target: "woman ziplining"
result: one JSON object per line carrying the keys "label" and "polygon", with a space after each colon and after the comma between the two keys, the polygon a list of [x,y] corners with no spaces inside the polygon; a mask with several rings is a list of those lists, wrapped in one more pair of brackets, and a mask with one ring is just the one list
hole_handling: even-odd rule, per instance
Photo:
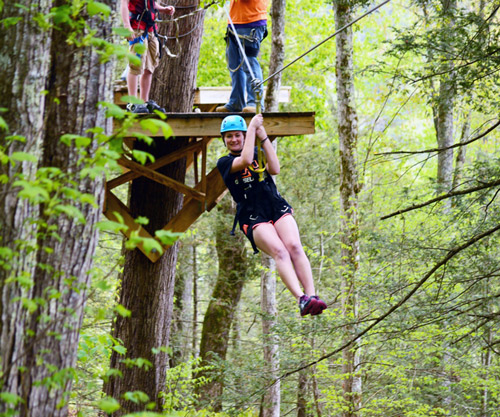
{"label": "woman ziplining", "polygon": [[[266,133],[263,116],[259,114],[252,118],[248,128],[243,118],[238,115],[227,116],[221,123],[221,135],[229,154],[219,159],[217,165],[225,183],[237,205],[236,220],[257,253],[259,248],[274,259],[278,273],[286,286],[298,302],[301,316],[321,314],[327,307],[326,303],[316,295],[310,263],[303,249],[297,224],[293,216],[293,209],[278,191],[271,175],[279,175],[280,167],[278,157]],[[248,167],[258,168],[257,153],[255,145],[257,137],[266,155],[267,163],[262,173],[263,181],[259,177],[259,172]]]}

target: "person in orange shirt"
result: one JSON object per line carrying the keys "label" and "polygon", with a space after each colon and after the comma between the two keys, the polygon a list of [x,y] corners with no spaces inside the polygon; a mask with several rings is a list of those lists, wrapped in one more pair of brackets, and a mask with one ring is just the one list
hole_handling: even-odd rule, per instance
{"label": "person in orange shirt", "polygon": [[[229,14],[236,31],[236,35],[229,24],[226,33],[226,56],[232,84],[232,89],[229,101],[225,105],[215,108],[219,112],[256,112],[256,95],[253,89],[251,72],[257,80],[263,81],[262,70],[257,58],[260,51],[261,42],[267,35],[267,14],[268,0],[231,0]],[[242,45],[251,68],[250,72],[239,47],[235,36],[238,36]],[[258,88],[261,95],[261,104],[263,112],[263,89],[262,85]]]}

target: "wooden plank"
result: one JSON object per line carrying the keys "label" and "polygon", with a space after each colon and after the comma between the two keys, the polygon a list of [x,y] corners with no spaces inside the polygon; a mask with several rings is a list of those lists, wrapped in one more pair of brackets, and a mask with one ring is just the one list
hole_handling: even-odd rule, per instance
{"label": "wooden plank", "polygon": [[[153,238],[143,227],[135,222],[133,217],[129,213],[128,209],[114,194],[107,190],[106,193],[105,204],[103,214],[109,219],[118,222],[119,220],[115,213],[117,213],[124,219],[125,225],[129,228],[124,234],[129,239],[133,231],[137,231],[138,235],[145,238]],[[153,251],[146,253],[143,245],[139,242],[138,247],[152,262],[156,262],[160,256],[159,252]]]}
{"label": "wooden plank", "polygon": [[[157,159],[156,161],[145,166],[146,167],[152,170],[156,170],[161,167],[173,162],[187,155],[189,163],[189,153],[194,150],[198,150],[202,148],[203,144],[201,141],[191,144],[184,148],[175,151],[169,154]],[[143,175],[133,171],[130,171],[122,175],[107,182],[106,187],[111,190],[116,187],[139,177]]]}
{"label": "wooden plank", "polygon": [[[227,191],[227,189],[217,168],[214,168],[207,176],[207,182],[208,186],[207,191],[206,208],[200,202],[193,199],[186,200],[182,208],[177,214],[163,229],[181,233],[185,232],[201,215],[205,210],[209,211],[213,209]],[[196,186],[201,188],[201,183]]]}
{"label": "wooden plank", "polygon": [[[216,137],[220,136],[220,126],[222,119],[228,115],[227,113],[167,113],[167,122],[173,130],[173,135],[178,136],[201,137],[205,136],[212,137]],[[264,113],[265,125],[266,130],[269,135],[278,136],[290,136],[307,134],[311,134],[315,132],[315,115],[312,111],[305,113]],[[149,131],[142,129],[138,121],[130,129],[131,137],[135,132],[143,134],[152,135]],[[254,114],[250,113],[238,113],[249,123]],[[120,123],[115,120],[114,123]]]}
{"label": "wooden plank", "polygon": [[147,167],[134,162],[122,157],[117,160],[118,164],[136,172],[141,175],[175,190],[185,195],[196,199],[201,201],[205,201],[205,194],[186,185],[153,170]]}

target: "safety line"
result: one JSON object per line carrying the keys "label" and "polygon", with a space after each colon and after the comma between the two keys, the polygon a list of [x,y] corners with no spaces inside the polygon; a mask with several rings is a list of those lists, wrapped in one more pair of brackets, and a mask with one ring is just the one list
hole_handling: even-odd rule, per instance
{"label": "safety line", "polygon": [[290,66],[326,42],[337,35],[339,33],[343,31],[368,15],[372,13],[392,0],[385,0],[385,1],[374,7],[366,12],[362,15],[357,18],[344,26],[328,37],[313,47],[298,57],[284,67],[274,73],[258,84],[261,85],[267,81],[283,71]]}
{"label": "safety line", "polygon": [[[224,4],[223,8],[226,13],[227,17],[228,17],[229,23],[232,29],[236,39],[238,45],[246,64],[250,74],[252,78],[252,81],[256,79],[248,60],[244,50],[242,46],[238,35],[231,18],[225,4]],[[260,83],[256,85],[259,85],[263,83]]]}

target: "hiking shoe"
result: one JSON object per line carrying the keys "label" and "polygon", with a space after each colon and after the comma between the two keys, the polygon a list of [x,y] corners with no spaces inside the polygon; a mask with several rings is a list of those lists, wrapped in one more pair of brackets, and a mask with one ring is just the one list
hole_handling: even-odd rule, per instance
{"label": "hiking shoe", "polygon": [[127,110],[133,113],[140,114],[145,113],[149,114],[150,112],[148,108],[145,104],[135,104],[129,103],[126,108],[127,108]]}
{"label": "hiking shoe", "polygon": [[215,111],[218,112],[231,112],[231,110],[224,106],[219,106],[217,107],[216,107]]}
{"label": "hiking shoe", "polygon": [[317,315],[322,314],[323,310],[327,309],[327,304],[317,296],[315,295],[314,295],[310,297],[310,300],[314,300],[315,302],[309,311],[311,315]]}
{"label": "hiking shoe", "polygon": [[242,109],[242,112],[249,113],[256,113],[256,107],[252,106],[247,106]]}
{"label": "hiking shoe", "polygon": [[166,110],[160,106],[153,100],[150,100],[146,102],[146,105],[150,113],[154,113],[155,110],[159,111],[163,113],[166,113]]}
{"label": "hiking shoe", "polygon": [[306,294],[305,294],[300,297],[299,302],[300,315],[303,317],[304,316],[311,313],[311,311],[315,305],[316,301],[315,299],[311,298]]}

